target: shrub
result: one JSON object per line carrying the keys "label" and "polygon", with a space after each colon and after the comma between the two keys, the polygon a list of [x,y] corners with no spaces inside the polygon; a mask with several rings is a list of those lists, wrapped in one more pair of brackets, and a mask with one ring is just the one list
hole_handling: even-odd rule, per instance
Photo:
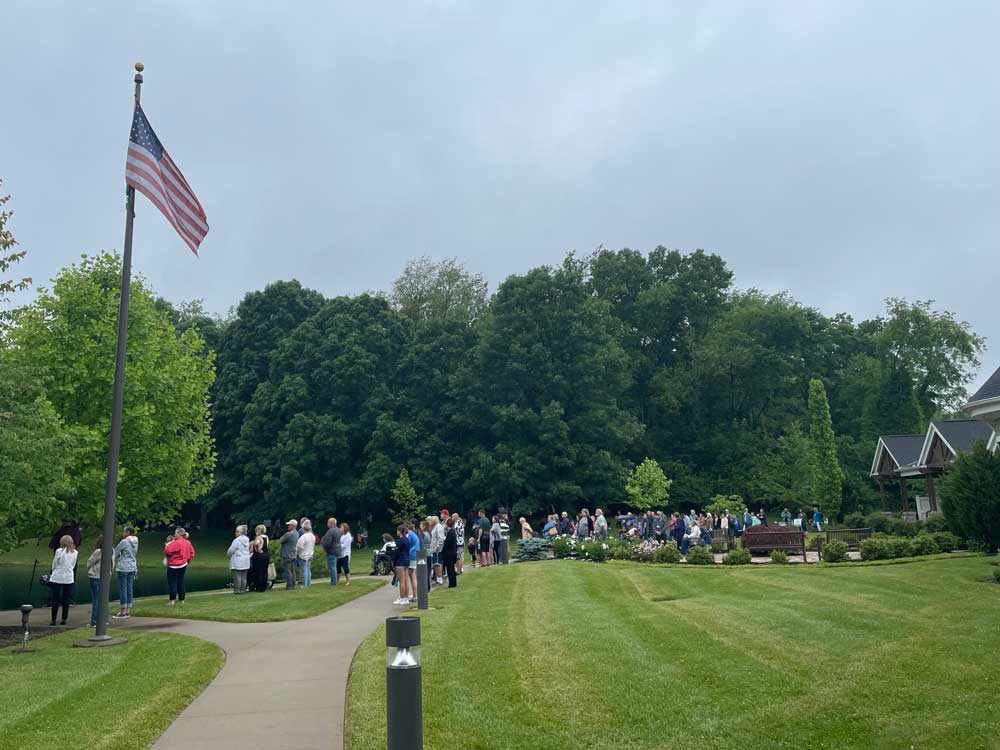
{"label": "shrub", "polygon": [[670,543],[666,543],[661,545],[653,552],[652,557],[653,562],[660,563],[679,563],[681,558],[680,552],[676,545]]}
{"label": "shrub", "polygon": [[789,564],[789,557],[787,552],[783,550],[773,550],[770,554],[770,559],[773,564]]}
{"label": "shrub", "polygon": [[948,525],[943,513],[939,512],[933,512],[928,514],[923,524],[924,530],[931,533],[944,532],[949,530]]}
{"label": "shrub", "polygon": [[860,542],[860,555],[862,560],[875,560],[888,559],[891,555],[891,551],[884,535],[876,534]]}
{"label": "shrub", "polygon": [[685,557],[688,564],[701,565],[710,565],[714,563],[714,559],[711,552],[708,548],[700,546],[693,546],[688,551]]}
{"label": "shrub", "polygon": [[848,544],[839,540],[833,540],[824,544],[822,548],[822,558],[824,562],[832,563],[843,562],[849,559],[847,555],[849,548]]}
{"label": "shrub", "polygon": [[608,549],[606,544],[598,541],[582,540],[577,545],[577,558],[584,560],[588,560],[596,562],[604,562],[608,557]]}
{"label": "shrub", "polygon": [[751,564],[752,558],[750,551],[738,544],[723,558],[723,563],[727,565],[744,565]]}
{"label": "shrub", "polygon": [[654,540],[644,540],[633,547],[633,558],[641,562],[653,562],[656,553],[659,548],[664,545]]}
{"label": "shrub", "polygon": [[889,533],[893,535],[907,537],[915,537],[919,530],[918,523],[907,521],[900,518],[894,518],[889,521],[888,528]]}
{"label": "shrub", "polygon": [[823,535],[817,534],[811,536],[807,536],[806,543],[806,548],[809,550],[816,550],[820,539]]}
{"label": "shrub", "polygon": [[915,554],[913,542],[910,538],[904,537],[895,537],[891,536],[886,538],[890,553],[888,557],[892,558],[911,557]]}
{"label": "shrub", "polygon": [[857,512],[853,512],[846,515],[844,519],[844,523],[847,528],[867,528],[868,518],[865,513]]}
{"label": "shrub", "polygon": [[618,560],[631,560],[634,551],[632,546],[627,540],[621,539],[609,539],[607,543],[608,553],[608,558]]}
{"label": "shrub", "polygon": [[888,533],[891,522],[894,520],[892,516],[882,513],[872,513],[867,516],[864,526],[871,529],[876,533]]}
{"label": "shrub", "polygon": [[921,533],[912,539],[913,552],[916,556],[938,554],[941,550],[933,536],[926,533]]}
{"label": "shrub", "polygon": [[523,540],[518,544],[516,552],[512,555],[512,559],[518,562],[548,559],[552,550],[552,541],[543,537],[534,537],[527,540]]}
{"label": "shrub", "polygon": [[571,538],[563,536],[564,537],[557,537],[552,543],[552,549],[553,553],[556,558],[566,558],[571,556],[575,550],[575,545]]}
{"label": "shrub", "polygon": [[958,536],[948,531],[937,531],[930,534],[937,544],[941,552],[951,552],[962,547],[962,541]]}

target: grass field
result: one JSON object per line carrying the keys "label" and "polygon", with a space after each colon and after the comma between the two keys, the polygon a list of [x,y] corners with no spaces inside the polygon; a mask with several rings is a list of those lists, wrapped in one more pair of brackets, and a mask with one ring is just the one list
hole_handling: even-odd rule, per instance
{"label": "grass field", "polygon": [[128,644],[108,648],[72,649],[72,642],[87,638],[91,631],[82,628],[34,641],[35,654],[12,655],[7,648],[0,653],[0,674],[4,683],[0,728],[0,750],[50,750],[54,747],[74,747],[98,750],[130,750],[148,747],[218,672],[224,661],[224,651],[209,642],[177,634],[127,632]]}
{"label": "grass field", "polygon": [[[989,557],[970,557],[885,566],[758,566],[742,568],[670,568],[628,563],[602,565],[572,561],[537,562],[475,571],[461,578],[458,590],[437,590],[423,619],[425,746],[476,750],[613,748],[858,748],[912,750],[936,748],[1000,748],[999,675],[1000,586],[978,582],[993,573]],[[385,662],[384,630],[379,629],[365,641],[355,658],[348,693],[347,729],[350,750],[384,748]]]}
{"label": "grass field", "polygon": [[231,622],[264,622],[302,619],[320,614],[370,592],[389,582],[388,578],[359,577],[353,577],[350,587],[341,584],[333,588],[327,580],[314,581],[311,587],[287,591],[281,585],[267,592],[235,596],[230,591],[203,592],[190,595],[183,605],[169,606],[163,596],[135,601],[134,615],[141,617],[163,617]]}

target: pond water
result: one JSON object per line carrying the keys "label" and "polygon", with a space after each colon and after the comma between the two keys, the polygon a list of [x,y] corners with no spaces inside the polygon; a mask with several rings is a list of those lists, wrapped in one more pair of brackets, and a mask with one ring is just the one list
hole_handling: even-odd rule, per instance
{"label": "pond water", "polygon": [[[44,566],[41,562],[32,576],[32,565],[19,564],[0,564],[0,610],[17,609],[21,604],[31,604],[37,607],[45,605],[48,599],[48,589],[39,584],[38,576],[49,572],[47,560]],[[216,567],[200,568],[193,562],[185,576],[186,590],[191,591],[217,589],[225,586],[230,580],[228,570]],[[160,570],[141,571],[135,580],[134,593],[135,598],[154,595],[167,595],[166,571]],[[85,566],[77,569],[77,588],[75,602],[81,604],[90,603],[90,591]],[[117,601],[117,580],[113,573],[111,589],[111,599]]]}

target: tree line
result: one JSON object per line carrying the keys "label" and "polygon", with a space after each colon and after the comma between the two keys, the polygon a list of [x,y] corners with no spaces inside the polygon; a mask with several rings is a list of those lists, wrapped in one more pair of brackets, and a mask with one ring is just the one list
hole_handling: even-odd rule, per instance
{"label": "tree line", "polygon": [[[983,344],[967,324],[925,302],[888,299],[884,315],[857,323],[847,314],[827,316],[787,295],[737,288],[723,257],[700,250],[688,253],[658,247],[650,252],[603,249],[509,277],[490,296],[485,280],[455,261],[411,261],[390,291],[328,298],[292,279],[247,294],[226,319],[206,314],[199,303],[176,304],[157,298],[140,276],[133,285],[120,494],[122,518],[155,523],[205,510],[216,519],[262,519],[301,513],[393,517],[392,490],[405,470],[417,496],[435,507],[506,507],[521,515],[586,505],[625,506],[630,472],[650,457],[669,480],[669,503],[701,506],[717,495],[739,495],[753,507],[821,503],[831,516],[871,507],[877,499],[867,474],[877,435],[923,431],[926,419],[954,413],[963,400]],[[120,266],[116,255],[84,257],[5,320],[0,349],[0,523],[9,542],[41,518],[70,515],[86,520],[100,517]],[[6,237],[4,272],[17,260]],[[10,280],[0,294],[16,292]]]}

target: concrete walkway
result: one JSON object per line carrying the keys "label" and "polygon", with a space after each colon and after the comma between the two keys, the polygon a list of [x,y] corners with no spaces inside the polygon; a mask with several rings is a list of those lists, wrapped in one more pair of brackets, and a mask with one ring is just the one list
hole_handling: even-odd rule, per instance
{"label": "concrete walkway", "polygon": [[[226,652],[225,665],[207,688],[179,715],[152,747],[157,750],[242,750],[248,746],[266,748],[342,748],[347,680],[352,657],[363,639],[390,616],[406,608],[391,605],[397,590],[388,585],[310,619],[265,623],[233,623],[134,617],[123,621],[114,621],[112,627],[132,630],[181,633],[214,642]],[[83,626],[89,623],[90,606],[79,605],[71,609],[71,625]],[[19,612],[0,612],[1,625],[20,623]],[[49,612],[40,609],[31,619],[35,628],[46,626]],[[279,589],[273,595],[287,595]]]}

